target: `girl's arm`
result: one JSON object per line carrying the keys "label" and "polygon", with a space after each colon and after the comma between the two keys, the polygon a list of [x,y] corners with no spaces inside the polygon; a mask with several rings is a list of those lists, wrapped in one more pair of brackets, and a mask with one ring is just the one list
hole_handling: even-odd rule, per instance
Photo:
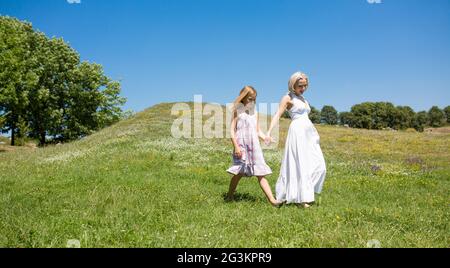
{"label": "girl's arm", "polygon": [[267,133],[267,137],[268,139],[271,135],[271,132],[272,130],[279,121],[280,118],[284,112],[287,108],[288,107],[288,103],[291,101],[289,96],[284,96],[281,100],[278,110],[276,113],[272,118],[271,123],[269,129]]}
{"label": "girl's arm", "polygon": [[234,151],[235,155],[241,158],[242,154],[241,153],[240,148],[237,142],[236,137],[236,130],[237,118],[237,114],[235,110],[233,113],[233,117],[231,122],[231,126],[230,133],[232,143],[234,147]]}

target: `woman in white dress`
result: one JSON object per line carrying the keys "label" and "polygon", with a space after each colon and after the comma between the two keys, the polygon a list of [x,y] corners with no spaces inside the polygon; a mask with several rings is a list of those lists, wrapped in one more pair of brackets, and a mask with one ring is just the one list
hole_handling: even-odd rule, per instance
{"label": "woman in white dress", "polygon": [[315,193],[321,193],[326,174],[326,167],[325,162],[320,145],[320,138],[316,129],[310,120],[308,115],[311,110],[309,104],[303,96],[308,86],[309,82],[308,77],[300,71],[291,76],[288,84],[289,92],[282,99],[277,112],[273,117],[272,121],[267,134],[266,142],[274,141],[270,136],[272,130],[279,120],[282,114],[287,110],[292,120],[290,124],[285,145],[285,150],[278,180],[276,184],[276,200],[287,203],[294,203],[306,208],[311,206],[315,200]]}

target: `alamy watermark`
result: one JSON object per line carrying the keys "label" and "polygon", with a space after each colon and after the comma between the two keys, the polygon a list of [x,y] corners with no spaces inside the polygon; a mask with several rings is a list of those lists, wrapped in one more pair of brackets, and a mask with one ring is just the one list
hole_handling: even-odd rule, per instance
{"label": "alamy watermark", "polygon": [[373,239],[371,240],[369,240],[366,245],[367,248],[381,248],[381,242],[379,240]]}
{"label": "alamy watermark", "polygon": [[[172,138],[203,138],[210,139],[231,138],[231,123],[233,115],[233,103],[227,103],[224,107],[217,103],[203,103],[202,95],[194,95],[194,99],[193,110],[188,103],[177,103],[172,106],[171,113],[172,116],[179,116],[173,122],[171,129]],[[279,103],[260,103],[255,107],[246,107],[241,104],[237,105],[236,109],[243,109],[250,114],[255,113],[257,117],[259,126],[262,132],[266,134],[271,122],[270,111],[277,111]],[[270,135],[274,141],[270,144],[261,143],[262,147],[269,148],[276,148],[279,140],[279,124],[276,124],[272,130]]]}
{"label": "alamy watermark", "polygon": [[81,248],[81,245],[79,240],[75,239],[69,239],[66,244],[66,247],[69,248]]}

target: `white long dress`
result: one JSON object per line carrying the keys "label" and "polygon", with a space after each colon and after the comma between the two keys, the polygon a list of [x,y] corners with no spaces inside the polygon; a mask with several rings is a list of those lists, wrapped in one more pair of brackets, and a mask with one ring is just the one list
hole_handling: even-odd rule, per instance
{"label": "white long dress", "polygon": [[278,180],[276,184],[276,197],[278,201],[284,201],[288,203],[308,203],[315,201],[315,193],[321,193],[326,175],[326,166],[322,151],[320,147],[320,137],[309,117],[311,109],[308,102],[295,94],[289,93],[292,99],[293,105],[288,112],[292,120],[288,131],[283,159]]}

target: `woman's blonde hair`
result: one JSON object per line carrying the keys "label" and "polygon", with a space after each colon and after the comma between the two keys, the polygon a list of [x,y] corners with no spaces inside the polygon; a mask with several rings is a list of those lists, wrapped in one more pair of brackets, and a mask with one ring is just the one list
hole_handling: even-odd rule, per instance
{"label": "woman's blonde hair", "polygon": [[307,88],[309,85],[309,79],[307,75],[301,72],[295,72],[290,78],[288,84],[288,89],[290,93],[295,93],[295,86],[299,79],[305,79],[307,84]]}
{"label": "woman's blonde hair", "polygon": [[242,103],[242,102],[247,95],[251,93],[255,94],[256,97],[257,93],[257,92],[255,88],[251,86],[245,86],[245,87],[241,89],[240,94],[235,100],[233,103],[233,110],[236,109],[239,104]]}

